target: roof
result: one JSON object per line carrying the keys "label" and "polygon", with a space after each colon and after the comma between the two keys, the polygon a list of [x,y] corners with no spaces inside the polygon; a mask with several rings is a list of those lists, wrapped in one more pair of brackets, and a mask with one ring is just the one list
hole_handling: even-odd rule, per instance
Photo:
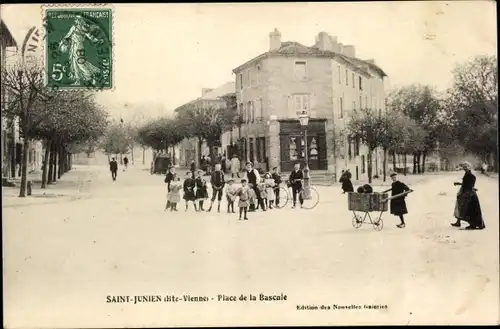
{"label": "roof", "polygon": [[208,92],[203,95],[202,96],[182,105],[175,109],[175,112],[177,112],[182,108],[185,106],[193,104],[199,101],[203,101],[205,100],[212,101],[223,100],[222,97],[235,93],[235,82],[228,82]]}
{"label": "roof", "polygon": [[274,51],[270,51],[263,53],[241,65],[233,70],[233,74],[259,60],[273,56],[296,57],[319,57],[332,58],[344,63],[352,69],[364,75],[371,76],[368,70],[369,68],[382,76],[387,76],[383,70],[373,63],[331,51],[324,51],[315,46],[309,47],[294,41],[281,42],[281,47]]}
{"label": "roof", "polygon": [[0,35],[2,39],[2,43],[6,42],[5,43],[5,46],[8,47],[17,47],[17,44],[10,31],[6,25],[3,20],[0,19]]}

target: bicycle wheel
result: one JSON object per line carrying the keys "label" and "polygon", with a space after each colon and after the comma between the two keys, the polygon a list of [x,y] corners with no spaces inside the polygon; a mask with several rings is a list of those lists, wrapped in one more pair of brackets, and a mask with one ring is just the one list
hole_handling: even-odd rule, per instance
{"label": "bicycle wheel", "polygon": [[275,204],[276,208],[280,209],[286,206],[288,202],[289,198],[288,192],[286,188],[281,186],[279,189],[279,197],[276,198]]}
{"label": "bicycle wheel", "polygon": [[303,201],[302,208],[307,209],[313,209],[319,202],[319,194],[315,188],[313,187],[309,187],[310,193],[308,194],[310,194],[308,198],[304,198],[304,193],[303,189],[300,193],[300,194],[303,199]]}

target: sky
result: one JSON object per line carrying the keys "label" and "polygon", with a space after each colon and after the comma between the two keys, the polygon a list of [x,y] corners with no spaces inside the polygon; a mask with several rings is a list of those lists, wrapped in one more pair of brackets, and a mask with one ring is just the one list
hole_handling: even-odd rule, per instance
{"label": "sky", "polygon": [[[337,37],[340,43],[355,45],[357,58],[372,59],[388,74],[390,88],[416,83],[434,85],[439,91],[449,87],[453,77],[451,71],[458,64],[478,55],[496,55],[497,47],[496,24],[496,5],[494,1],[411,2],[280,3],[218,4],[113,4],[114,26],[114,90],[99,93],[97,99],[114,115],[137,118],[134,113],[142,112],[146,117],[170,113],[179,106],[200,96],[202,88],[214,88],[235,79],[231,70],[269,49],[269,33],[276,28],[281,32],[282,41],[296,41],[308,46],[313,45],[317,34],[323,31]],[[0,15],[20,46],[31,26],[42,27],[42,11],[39,4],[13,4],[0,6]]]}

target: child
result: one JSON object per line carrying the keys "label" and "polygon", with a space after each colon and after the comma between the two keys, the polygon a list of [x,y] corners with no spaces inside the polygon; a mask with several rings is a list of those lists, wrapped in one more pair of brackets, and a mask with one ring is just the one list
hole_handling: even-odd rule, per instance
{"label": "child", "polygon": [[282,179],[280,173],[279,175],[278,169],[279,168],[275,167],[273,169],[272,177],[274,181],[274,188],[273,188],[275,196],[275,203],[277,207],[279,207],[280,199],[280,184],[282,183]]}
{"label": "child", "polygon": [[[399,228],[405,228],[404,214],[408,213],[406,204],[405,199],[406,195],[405,195],[390,200],[390,208],[391,214],[396,215],[394,216],[399,216],[401,223],[396,226]],[[392,173],[390,176],[393,181],[390,189],[381,193],[385,193],[391,191],[391,197],[408,191],[412,191],[407,185],[399,181],[396,173]]]}
{"label": "child", "polygon": [[180,194],[181,188],[182,190],[182,185],[180,181],[180,177],[176,175],[173,181],[171,182],[170,187],[170,191],[168,195],[168,200],[170,203],[170,211],[178,211],[177,208],[177,204],[180,200],[181,199]]}
{"label": "child", "polygon": [[195,196],[196,201],[198,201],[198,210],[196,211],[204,211],[203,205],[204,201],[208,198],[207,185],[205,180],[203,177],[203,172],[202,170],[198,170],[196,179],[195,180],[196,191]]}
{"label": "child", "polygon": [[228,205],[227,208],[227,213],[235,213],[234,208],[234,202],[236,198],[236,194],[238,190],[234,185],[234,181],[232,178],[227,181],[228,185],[226,189],[226,197]]}
{"label": "child", "polygon": [[267,202],[266,206],[270,209],[273,209],[273,204],[276,198],[274,190],[275,185],[275,181],[272,177],[270,173],[266,173],[264,177],[264,181],[266,188]]}
{"label": "child", "polygon": [[302,209],[303,202],[303,198],[301,193],[302,189],[302,181],[304,177],[303,171],[300,168],[300,163],[295,163],[294,166],[294,170],[290,173],[289,180],[290,187],[292,188],[293,205],[292,208],[296,208],[297,194],[299,197],[299,202]]}
{"label": "child", "polygon": [[225,183],[223,170],[222,172],[221,168],[221,164],[217,163],[216,165],[215,163],[215,171],[211,172],[211,177],[212,195],[211,202],[209,208],[206,212],[210,212],[212,208],[212,206],[217,196],[218,204],[217,211],[220,212],[220,205],[222,198],[223,190]]}
{"label": "child", "polygon": [[267,197],[267,192],[266,185],[263,178],[261,183],[258,184],[258,188],[262,201],[262,206],[261,204],[262,210],[266,210],[267,206],[268,206]]}
{"label": "child", "polygon": [[244,220],[248,220],[247,215],[247,213],[249,205],[249,201],[251,197],[250,195],[253,190],[247,185],[247,183],[246,179],[242,179],[241,182],[242,186],[238,189],[236,194],[239,198],[239,220],[242,220],[242,215],[244,212]]}
{"label": "child", "polygon": [[196,198],[195,193],[195,180],[190,176],[192,176],[192,172],[190,171],[186,173],[186,177],[183,184],[183,190],[184,194],[183,198],[185,201],[185,211],[189,210],[188,209],[188,202],[192,201],[194,206],[195,211],[197,211],[197,207],[195,202]]}
{"label": "child", "polygon": [[248,195],[249,193],[249,200],[248,198],[249,204],[250,209],[255,209],[255,205],[257,197],[256,192],[255,192],[253,184],[250,184],[249,182],[248,186],[249,190]]}

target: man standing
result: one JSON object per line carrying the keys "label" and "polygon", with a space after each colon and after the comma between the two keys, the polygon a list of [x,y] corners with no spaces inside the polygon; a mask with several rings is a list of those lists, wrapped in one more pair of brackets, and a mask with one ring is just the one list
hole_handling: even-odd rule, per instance
{"label": "man standing", "polygon": [[211,209],[217,195],[218,205],[218,212],[220,212],[220,205],[222,198],[222,194],[225,183],[224,177],[224,173],[221,170],[221,164],[217,163],[216,165],[215,163],[215,171],[211,173],[211,177],[212,195],[211,203],[207,212],[211,212]]}
{"label": "man standing", "polygon": [[[249,185],[251,184],[253,190],[254,190],[257,200],[257,205],[258,203],[257,210],[259,206],[260,206],[263,211],[266,211],[260,191],[258,188],[258,184],[261,180],[259,172],[255,169],[254,170],[253,165],[251,162],[247,162],[245,174]],[[254,212],[256,209],[255,205],[250,205],[250,207],[249,211]]]}
{"label": "man standing", "polygon": [[296,204],[297,194],[299,194],[299,200],[301,208],[302,208],[303,202],[303,198],[301,193],[302,189],[302,181],[304,177],[303,172],[300,168],[300,164],[299,163],[295,163],[294,165],[294,169],[291,173],[289,177],[289,182],[292,188],[293,204],[292,208],[296,208]]}
{"label": "man standing", "polygon": [[110,165],[110,169],[113,182],[114,181],[116,181],[117,173],[118,169],[118,165],[114,157],[113,157],[109,164]]}

